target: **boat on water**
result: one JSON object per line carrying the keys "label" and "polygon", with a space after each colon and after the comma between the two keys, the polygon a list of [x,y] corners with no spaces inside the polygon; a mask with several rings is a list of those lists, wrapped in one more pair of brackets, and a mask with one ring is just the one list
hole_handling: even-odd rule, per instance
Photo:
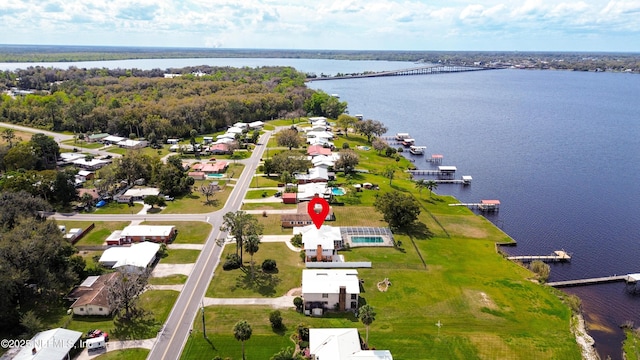
{"label": "boat on water", "polygon": [[410,147],[410,153],[414,155],[423,155],[425,150],[426,150],[426,146],[417,146],[413,145],[411,146]]}
{"label": "boat on water", "polygon": [[411,138],[407,138],[403,140],[402,139],[401,144],[406,147],[410,147],[410,146],[414,145],[415,141],[415,139]]}
{"label": "boat on water", "polygon": [[410,138],[410,137],[409,133],[397,133],[395,136],[395,140],[398,141],[402,141],[406,139]]}

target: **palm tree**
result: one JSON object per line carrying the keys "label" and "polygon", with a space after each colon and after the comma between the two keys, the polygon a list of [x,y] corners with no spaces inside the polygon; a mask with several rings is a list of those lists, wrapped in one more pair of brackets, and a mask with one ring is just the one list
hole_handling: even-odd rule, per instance
{"label": "palm tree", "polygon": [[421,192],[426,186],[426,180],[422,179],[415,181],[415,186],[419,193],[421,194]]}
{"label": "palm tree", "polygon": [[361,306],[358,311],[358,316],[361,321],[366,327],[366,338],[365,342],[368,348],[368,343],[369,327],[375,319],[376,313],[373,307],[367,304],[362,306]]}
{"label": "palm tree", "polygon": [[241,320],[236,323],[233,328],[234,336],[237,340],[242,342],[242,359],[245,360],[245,356],[244,343],[245,341],[249,340],[252,334],[252,330],[250,324],[245,320]]}
{"label": "palm tree", "polygon": [[257,251],[258,253],[260,242],[261,240],[259,235],[254,233],[250,233],[247,237],[244,242],[245,251],[250,254],[251,258],[250,262],[251,266],[251,270],[252,278],[254,275],[254,267],[253,256]]}
{"label": "palm tree", "polygon": [[437,182],[433,180],[430,180],[426,182],[425,187],[427,187],[429,189],[430,193],[430,197],[431,197],[434,190],[437,189],[438,185],[438,183]]}
{"label": "palm tree", "polygon": [[391,187],[392,183],[393,178],[394,179],[396,168],[396,166],[392,165],[387,165],[383,170],[383,175],[389,179],[389,184]]}

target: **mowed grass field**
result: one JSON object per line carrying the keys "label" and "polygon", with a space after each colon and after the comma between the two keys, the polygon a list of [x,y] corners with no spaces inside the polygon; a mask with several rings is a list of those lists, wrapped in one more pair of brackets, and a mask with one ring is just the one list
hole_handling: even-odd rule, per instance
{"label": "mowed grass field", "polygon": [[[329,225],[342,226],[386,226],[382,215],[372,208],[377,195],[394,190],[410,193],[421,203],[422,210],[412,236],[396,232],[395,238],[401,245],[397,248],[354,248],[341,252],[348,261],[372,261],[371,269],[358,269],[360,278],[364,281],[361,295],[362,301],[373,306],[378,316],[370,328],[369,343],[377,349],[389,349],[397,359],[581,359],[580,351],[570,330],[571,310],[558,298],[556,290],[538,284],[531,272],[505,259],[495,251],[495,243],[512,241],[509,236],[482,217],[465,208],[447,206],[458,201],[450,196],[430,195],[426,188],[419,193],[404,170],[413,165],[405,160],[396,162],[373,151],[355,150],[368,162],[358,167],[369,169],[369,173],[346,176],[339,172],[337,181],[347,188],[354,183],[369,182],[378,184],[381,190],[367,190],[345,196],[347,204],[342,207],[334,206],[337,220]],[[205,310],[208,341],[203,338],[201,316],[194,320],[194,329],[183,352],[182,359],[212,358],[217,356],[241,359],[241,344],[234,339],[232,328],[238,320],[247,320],[253,327],[253,336],[245,343],[247,359],[267,359],[285,347],[295,345],[290,339],[298,324],[304,323],[311,327],[357,327],[364,338],[365,327],[350,314],[330,314],[320,318],[307,317],[292,310],[281,310],[287,330],[281,333],[274,332],[269,325],[269,313],[274,309],[260,306],[209,306]],[[262,244],[253,259],[258,267],[265,258],[277,259],[279,271],[275,277],[258,278],[252,282],[247,263],[249,256],[245,254],[245,270],[224,271],[219,264],[206,297],[277,297],[300,285],[302,264],[298,254],[286,248],[284,244]],[[265,234],[290,234],[291,230],[279,229],[277,215],[270,215],[266,218],[258,217],[265,227]],[[398,172],[392,182],[379,174],[379,168],[391,162],[398,166]],[[392,284],[386,292],[378,291],[377,284],[387,278]],[[346,141],[353,147],[362,143],[362,139],[352,134]],[[235,243],[225,247],[221,263],[225,254],[235,253]]]}

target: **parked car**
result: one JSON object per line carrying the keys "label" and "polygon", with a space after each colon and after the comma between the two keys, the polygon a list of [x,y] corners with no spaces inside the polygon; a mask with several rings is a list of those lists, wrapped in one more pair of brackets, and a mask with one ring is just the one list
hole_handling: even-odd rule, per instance
{"label": "parked car", "polygon": [[165,195],[164,198],[166,201],[172,201],[176,198],[166,195]]}
{"label": "parked car", "polygon": [[87,333],[87,338],[96,338],[101,336],[104,337],[105,341],[107,341],[109,340],[109,336],[107,332],[103,332],[103,331],[99,329],[95,329],[93,330],[89,330]]}
{"label": "parked car", "polygon": [[106,205],[106,201],[102,200],[101,200],[97,202],[95,206],[98,208],[102,207]]}

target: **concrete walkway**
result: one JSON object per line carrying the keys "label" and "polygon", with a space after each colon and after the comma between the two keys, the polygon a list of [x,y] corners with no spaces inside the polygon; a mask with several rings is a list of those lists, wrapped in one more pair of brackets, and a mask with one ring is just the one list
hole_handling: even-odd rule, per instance
{"label": "concrete walkway", "polygon": [[222,306],[233,305],[245,306],[248,305],[253,305],[270,306],[274,308],[295,308],[293,302],[294,296],[285,295],[280,297],[274,298],[212,298],[204,297],[204,305],[207,306],[224,305]]}
{"label": "concrete walkway", "polygon": [[[244,198],[243,203],[282,203],[282,198],[273,196],[269,196],[271,197],[267,197],[258,199],[245,199]],[[258,189],[261,190],[263,189]]]}
{"label": "concrete walkway", "polygon": [[284,242],[290,250],[297,252],[299,252],[303,250],[292,245],[290,241],[293,236],[294,235],[263,235],[261,239],[261,242]]}
{"label": "concrete walkway", "polygon": [[170,244],[166,246],[169,249],[178,249],[197,250],[202,250],[204,246],[203,244]]}
{"label": "concrete walkway", "polygon": [[152,277],[163,277],[172,275],[177,274],[181,274],[189,276],[195,264],[191,263],[189,264],[157,264],[151,274]]}
{"label": "concrete walkway", "polygon": [[95,358],[107,352],[118,350],[136,348],[140,348],[151,349],[157,338],[153,338],[151,339],[138,340],[116,341],[110,341],[106,343],[106,349],[101,349],[93,350],[89,353],[88,349],[84,349],[74,360],[86,360]]}

